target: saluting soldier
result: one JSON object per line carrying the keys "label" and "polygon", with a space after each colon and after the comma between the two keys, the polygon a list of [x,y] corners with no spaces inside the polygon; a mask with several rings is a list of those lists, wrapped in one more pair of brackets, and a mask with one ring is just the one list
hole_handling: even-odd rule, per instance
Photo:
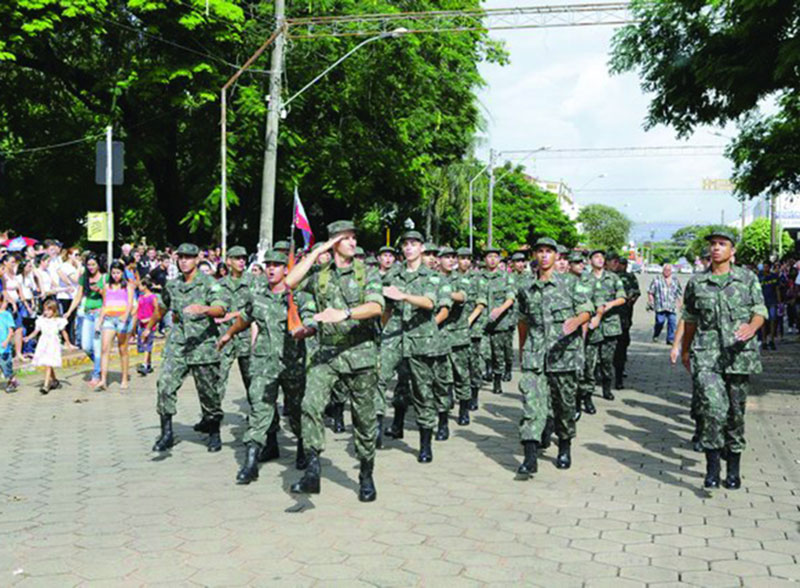
{"label": "saluting soldier", "polygon": [[627,271],[628,265],[628,259],[617,255],[610,263],[610,269],[619,275],[622,281],[626,299],[625,303],[620,309],[622,333],[618,339],[614,355],[614,362],[615,386],[617,390],[621,390],[625,387],[623,381],[628,354],[628,350],[631,341],[630,332],[632,326],[634,307],[641,294],[640,286],[636,277],[633,273]]}
{"label": "saluting soldier", "polygon": [[502,386],[501,382],[505,374],[507,366],[513,361],[513,353],[509,331],[513,330],[516,318],[512,309],[516,295],[516,286],[514,277],[511,273],[499,270],[500,258],[500,249],[489,247],[484,250],[486,266],[484,277],[486,281],[488,307],[491,309],[486,327],[486,333],[489,339],[493,382],[493,393],[502,395]]}
{"label": "saluting soldier", "polygon": [[169,332],[157,381],[157,411],[160,417],[161,431],[152,451],[164,452],[174,445],[172,419],[177,411],[177,393],[187,375],[191,372],[195,382],[202,411],[202,420],[208,423],[208,436],[207,448],[209,452],[221,451],[220,426],[223,416],[218,384],[221,357],[215,346],[219,333],[218,326],[215,320],[224,317],[226,310],[226,302],[220,285],[212,278],[197,270],[200,249],[194,244],[182,243],[177,250],[178,264],[181,274],[177,279],[168,281],[159,297],[157,308],[143,333],[145,340],[166,311],[172,311],[173,325]]}
{"label": "saluting soldier", "polygon": [[732,258],[735,253],[735,236],[728,231],[717,230],[707,236],[711,258],[710,269],[691,278],[685,290],[683,315],[684,333],[682,344],[682,361],[692,375],[700,406],[701,440],[706,456],[706,473],[704,484],[705,488],[718,488],[720,484],[720,459],[723,449],[727,457],[727,475],[723,483],[726,488],[733,490],[741,488],[740,467],[741,454],[745,448],[745,407],[750,388],[750,375],[760,373],[762,368],[758,343],[755,337],[768,315],[759,281],[752,271],[732,265]]}
{"label": "saluting soldier", "polygon": [[472,254],[470,248],[459,248],[457,252],[459,277],[465,279],[468,286],[467,297],[464,310],[468,317],[470,346],[469,353],[469,371],[471,396],[468,410],[477,410],[479,393],[482,383],[482,371],[484,363],[481,353],[481,343],[485,326],[485,319],[488,313],[484,312],[487,306],[486,293],[486,285],[481,272],[472,270]]}
{"label": "saluting soldier", "polygon": [[571,467],[571,440],[576,434],[574,405],[582,356],[582,337],[581,326],[590,320],[593,308],[585,282],[571,279],[555,270],[557,244],[552,238],[540,238],[534,246],[538,266],[536,274],[528,285],[518,290],[517,299],[519,305],[522,376],[519,387],[523,402],[523,414],[520,424],[520,438],[524,448],[524,459],[517,471],[519,477],[524,480],[537,471],[537,448],[543,435],[550,406],[554,415],[556,433],[559,440],[559,450],[556,465],[560,470]]}
{"label": "saluting soldier", "polygon": [[[378,349],[373,320],[381,315],[384,305],[380,276],[377,271],[354,259],[356,244],[356,226],[350,221],[337,221],[328,225],[328,241],[299,262],[290,272],[285,282],[293,290],[303,284],[303,290],[310,295],[301,315],[306,326],[317,329],[317,348],[308,362],[305,396],[302,403],[302,437],[308,453],[308,465],[302,478],[290,487],[294,493],[319,493],[321,472],[319,457],[325,446],[323,414],[335,385],[344,385],[351,404],[356,454],[360,461],[359,500],[363,502],[375,501],[377,494],[373,478],[377,426],[375,389],[378,382]],[[333,260],[304,280],[320,253],[333,249]]]}

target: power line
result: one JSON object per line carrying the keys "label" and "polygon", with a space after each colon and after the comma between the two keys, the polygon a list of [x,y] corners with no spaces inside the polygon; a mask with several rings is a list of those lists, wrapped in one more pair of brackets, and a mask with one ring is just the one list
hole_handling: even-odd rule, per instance
{"label": "power line", "polygon": [[13,151],[3,151],[2,155],[13,155],[25,153],[30,153],[54,149],[66,147],[104,137],[106,133],[98,133],[100,134],[93,135],[78,139],[47,145],[29,148],[26,148]]}
{"label": "power line", "polygon": [[[691,157],[720,156],[724,155],[724,147],[716,145],[703,145],[697,146],[679,145],[677,146],[640,146],[589,148],[571,148],[549,149],[542,152],[536,159],[594,159],[617,158],[662,157]],[[508,155],[516,156],[529,155],[537,150],[509,150],[500,152],[503,156]]]}

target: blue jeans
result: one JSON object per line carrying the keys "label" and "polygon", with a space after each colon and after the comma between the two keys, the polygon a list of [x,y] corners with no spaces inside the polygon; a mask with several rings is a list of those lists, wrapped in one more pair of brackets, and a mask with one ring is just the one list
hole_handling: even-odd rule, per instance
{"label": "blue jeans", "polygon": [[82,321],[81,336],[80,344],[82,349],[89,357],[93,362],[92,379],[99,379],[101,370],[101,337],[100,333],[95,331],[95,326],[96,322],[99,317],[100,309],[92,311],[86,311]]}
{"label": "blue jeans", "polygon": [[9,344],[9,348],[5,351],[0,351],[0,369],[7,380],[13,378],[13,364],[12,353]]}
{"label": "blue jeans", "polygon": [[665,322],[667,322],[667,344],[673,344],[674,340],[677,322],[676,312],[660,311],[656,313],[656,320],[654,330],[653,338],[657,339],[661,332]]}

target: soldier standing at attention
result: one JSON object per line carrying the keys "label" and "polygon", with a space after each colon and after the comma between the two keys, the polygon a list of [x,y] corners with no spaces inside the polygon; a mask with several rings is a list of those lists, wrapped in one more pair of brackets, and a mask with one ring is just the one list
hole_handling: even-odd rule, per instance
{"label": "soldier standing at attention", "polygon": [[[572,282],[584,280],[585,261],[582,253],[576,251],[571,254],[569,260],[569,271],[565,276],[567,280]],[[588,323],[582,325],[582,334],[580,350],[580,368],[578,372],[579,387],[585,364],[585,353],[586,341],[588,330]],[[576,423],[580,418],[582,413],[580,391],[576,394],[575,417]],[[549,447],[549,434],[546,442],[543,441],[542,446],[545,448]]]}
{"label": "soldier standing at attention", "polygon": [[711,255],[711,269],[701,274],[693,276],[687,285],[684,297],[682,356],[683,363],[693,377],[699,399],[702,418],[701,440],[706,456],[706,473],[704,484],[705,488],[718,488],[720,484],[720,457],[723,449],[727,455],[727,475],[723,483],[726,488],[733,490],[741,488],[740,469],[741,454],[745,447],[745,410],[747,397],[750,390],[750,374],[761,373],[761,363],[756,335],[768,316],[761,287],[755,274],[749,270],[732,265],[732,257],[735,253],[734,235],[728,231],[717,230],[706,237]]}
{"label": "soldier standing at attention", "polygon": [[159,298],[157,308],[142,335],[146,339],[166,311],[172,310],[173,325],[169,332],[157,381],[157,410],[160,417],[161,432],[152,450],[160,453],[174,446],[172,418],[177,411],[177,393],[187,375],[192,372],[199,397],[203,420],[207,422],[209,435],[207,446],[209,452],[221,451],[220,425],[223,415],[218,387],[220,363],[220,355],[214,346],[219,333],[217,324],[214,319],[222,318],[227,310],[222,290],[214,279],[197,270],[199,249],[195,244],[183,243],[177,250],[178,264],[181,274],[177,279],[168,281]]}
{"label": "soldier standing at attention", "polygon": [[565,274],[569,272],[570,257],[569,250],[564,246],[559,244],[558,247],[556,264],[555,265],[555,271],[561,274]]}
{"label": "soldier standing at attention", "polygon": [[[382,320],[378,320],[380,353],[378,393],[378,400],[376,406],[378,428],[377,437],[377,448],[381,449],[383,445],[383,421],[386,413],[388,384],[395,372],[399,374],[395,398],[403,398],[408,392],[408,377],[407,370],[402,363],[401,334],[401,322],[399,316],[394,316],[392,324],[383,325]],[[378,252],[378,270],[382,283],[390,270],[394,267],[396,260],[396,252],[394,248],[389,246],[382,246]],[[391,436],[392,429],[386,435]],[[387,310],[390,305],[387,301]]]}
{"label": "soldier standing at attention", "polygon": [[599,363],[603,398],[613,400],[614,396],[611,390],[613,371],[613,357],[616,347],[616,341],[622,331],[620,316],[616,309],[625,303],[625,292],[621,279],[614,272],[604,270],[605,256],[603,250],[595,250],[590,253],[591,272],[584,278],[591,292],[591,297],[597,314],[590,320],[585,351],[586,360],[579,390],[583,403],[583,410],[590,415],[596,413],[592,398],[595,386],[595,369]]}
{"label": "soldier standing at attention", "polygon": [[[423,239],[419,232],[411,230],[402,235],[401,240],[405,263],[393,269],[387,276],[388,285],[383,288],[384,296],[393,302],[391,313],[401,313],[402,323],[402,341],[403,359],[408,362],[412,385],[412,398],[420,435],[420,447],[418,458],[419,463],[430,463],[433,458],[431,442],[433,428],[436,421],[436,405],[434,397],[434,379],[437,358],[443,356],[444,350],[435,317],[436,310],[439,306],[438,298],[442,290],[442,276],[422,263]],[[402,428],[402,420],[398,423]]]}
{"label": "soldier standing at attention", "polygon": [[453,304],[451,282],[446,276],[442,276],[442,261],[439,255],[441,251],[453,250],[449,248],[437,248],[436,261],[434,271],[441,276],[439,283],[439,292],[437,292],[435,322],[439,331],[439,355],[435,357],[434,368],[434,381],[433,386],[435,406],[438,417],[438,424],[435,436],[436,441],[444,441],[449,439],[449,427],[448,423],[449,413],[453,404],[453,372],[449,357],[452,351],[452,341],[445,324],[451,312]]}
{"label": "soldier standing at attention", "polygon": [[559,447],[556,465],[559,469],[568,469],[571,465],[571,440],[576,434],[574,412],[582,345],[581,326],[590,320],[593,309],[585,283],[577,280],[570,280],[555,271],[557,248],[555,241],[549,238],[540,238],[534,246],[538,266],[537,273],[528,287],[518,290],[518,301],[521,319],[522,377],[519,388],[523,398],[523,414],[520,424],[520,436],[524,449],[524,459],[517,472],[520,479],[527,479],[537,471],[537,446],[545,428],[549,405],[552,404]]}
{"label": "soldier standing at attention", "polygon": [[487,286],[487,300],[490,311],[486,329],[490,344],[493,384],[493,394],[502,394],[502,381],[506,367],[512,360],[511,340],[508,334],[513,328],[516,314],[512,311],[516,295],[516,288],[513,275],[507,272],[499,270],[500,252],[498,248],[490,247],[485,250],[486,270],[484,274]]}
{"label": "soldier standing at attention", "polygon": [[615,388],[621,391],[624,387],[623,380],[631,338],[630,337],[635,303],[642,294],[636,276],[632,273],[627,271],[628,260],[615,255],[609,262],[609,269],[617,273],[622,281],[625,294],[626,302],[620,309],[622,333],[618,339],[614,355]]}
{"label": "soldier standing at attention", "polygon": [[[308,465],[302,478],[290,487],[293,493],[320,493],[321,471],[319,457],[324,448],[324,411],[335,386],[342,385],[350,399],[355,441],[355,451],[360,461],[359,500],[363,502],[375,501],[377,495],[373,479],[376,436],[375,390],[378,379],[377,367],[378,351],[373,321],[382,313],[384,303],[379,276],[376,269],[369,269],[361,262],[354,259],[356,244],[355,224],[350,221],[337,221],[327,225],[329,241],[305,257],[286,276],[286,285],[294,290],[302,284],[302,290],[310,295],[303,309],[304,325],[317,329],[317,347],[309,360],[306,375],[306,390],[302,405],[302,436],[308,455]],[[333,249],[333,260],[306,278],[320,253]]]}
{"label": "soldier standing at attention", "polygon": [[477,410],[479,393],[482,383],[482,375],[483,359],[481,353],[481,342],[485,325],[485,320],[486,313],[483,312],[487,305],[484,279],[481,273],[477,271],[471,271],[472,261],[472,254],[470,248],[459,248],[457,252],[459,276],[466,279],[469,285],[464,311],[468,316],[470,344],[469,359],[469,371],[471,394],[469,410]]}

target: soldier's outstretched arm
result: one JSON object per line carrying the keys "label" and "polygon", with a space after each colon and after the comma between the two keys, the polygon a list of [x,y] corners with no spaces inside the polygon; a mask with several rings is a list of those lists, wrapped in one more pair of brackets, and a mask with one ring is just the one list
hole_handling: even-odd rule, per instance
{"label": "soldier's outstretched arm", "polygon": [[311,251],[298,262],[292,269],[285,278],[285,284],[291,289],[296,289],[301,283],[316,262],[320,254],[333,248],[333,246],[344,238],[345,234],[340,234],[328,240],[321,246]]}
{"label": "soldier's outstretched arm", "polygon": [[478,303],[468,319],[470,327],[474,323],[483,311],[485,309],[485,305]]}
{"label": "soldier's outstretched arm", "polygon": [[244,320],[241,316],[237,316],[236,321],[228,329],[219,340],[216,346],[217,350],[221,350],[228,342],[232,340],[235,335],[247,329],[251,324],[251,322]]}

